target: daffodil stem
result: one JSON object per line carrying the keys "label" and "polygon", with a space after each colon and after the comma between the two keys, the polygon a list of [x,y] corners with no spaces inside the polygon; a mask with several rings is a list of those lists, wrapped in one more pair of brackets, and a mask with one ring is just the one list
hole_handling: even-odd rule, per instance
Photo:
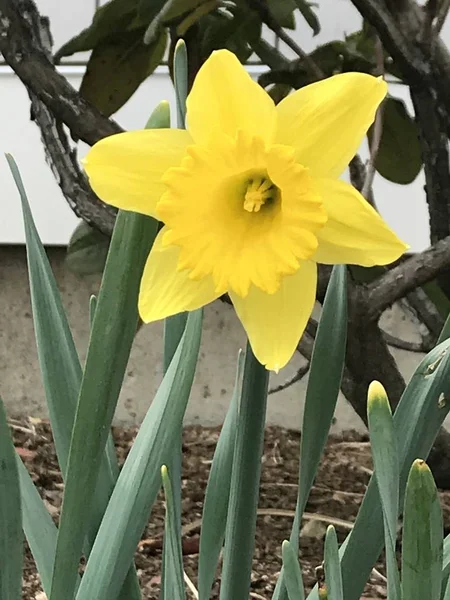
{"label": "daffodil stem", "polygon": [[232,474],[230,497],[225,536],[225,545],[220,600],[248,600],[250,585],[256,526],[256,518],[264,437],[269,376],[269,372],[259,363],[248,344],[245,361],[242,392],[240,402]]}

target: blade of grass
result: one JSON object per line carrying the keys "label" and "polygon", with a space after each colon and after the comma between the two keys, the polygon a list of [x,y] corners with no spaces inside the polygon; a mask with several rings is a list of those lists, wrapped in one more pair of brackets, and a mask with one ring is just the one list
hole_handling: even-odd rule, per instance
{"label": "blade of grass", "polygon": [[244,359],[244,354],[239,352],[234,389],[230,405],[215,450],[204,498],[200,543],[198,569],[198,584],[199,600],[208,600],[213,585],[215,573],[224,539],[229,501],[234,450],[235,446],[239,399],[241,394]]}
{"label": "blade of grass", "polygon": [[388,398],[382,385],[378,382],[373,382],[369,388],[368,399],[368,422],[375,476],[380,497],[383,514],[384,532],[386,555],[388,590],[388,596],[390,600],[400,600],[401,595],[400,582],[396,554],[396,545],[399,505],[399,460],[391,410]]}
{"label": "blade of grass", "polygon": [[[181,528],[178,526],[171,483],[166,466],[162,466],[161,473],[165,495],[166,507],[165,530],[166,566],[165,577],[170,580],[170,588],[172,592],[172,600],[185,600],[184,575],[181,540]],[[165,590],[169,589],[167,580],[165,583]]]}
{"label": "blade of grass", "polygon": [[256,515],[258,500],[262,453],[263,449],[268,387],[269,372],[257,361],[248,343],[245,360],[242,390],[240,401],[234,454],[226,529],[220,596],[220,600],[248,600],[250,585],[256,526]]}
{"label": "blade of grass", "polygon": [[22,517],[18,469],[16,459],[16,454],[7,419],[6,413],[2,399],[0,397],[0,465],[1,469],[0,482],[0,599],[5,600],[20,600],[22,596],[23,535],[22,530]]}
{"label": "blade of grass", "polygon": [[282,557],[284,573],[284,579],[289,600],[304,600],[304,587],[301,569],[298,561],[297,554],[292,545],[289,541],[285,540],[282,545]]}
{"label": "blade of grass", "polygon": [[77,600],[109,600],[114,597],[121,585],[126,572],[127,565],[131,563],[136,548],[149,517],[149,513],[161,486],[160,469],[170,455],[173,445],[177,438],[186,407],[195,371],[199,349],[201,333],[201,311],[195,311],[189,315],[184,334],[173,360],[149,409],[131,450],[121,471],[90,556],[77,595]]}
{"label": "blade of grass", "polygon": [[411,468],[406,488],[403,521],[402,554],[402,586],[403,598],[410,600],[439,600],[441,595],[442,553],[443,549],[443,527],[442,514],[437,490],[431,472],[425,462],[421,460],[416,460]]}
{"label": "blade of grass", "polygon": [[327,529],[325,540],[324,562],[325,580],[326,584],[327,600],[344,600],[342,582],[342,577],[340,563],[337,537],[334,527],[330,525]]}
{"label": "blade of grass", "polygon": [[[300,525],[305,508],[330,429],[339,393],[345,358],[347,331],[347,300],[346,269],[345,265],[338,265],[333,268],[323,305],[322,312],[315,340],[310,369],[302,427],[298,494],[295,515],[290,538],[293,548],[298,552]],[[287,594],[284,584],[284,572],[282,568],[273,596],[273,600],[287,600]]]}

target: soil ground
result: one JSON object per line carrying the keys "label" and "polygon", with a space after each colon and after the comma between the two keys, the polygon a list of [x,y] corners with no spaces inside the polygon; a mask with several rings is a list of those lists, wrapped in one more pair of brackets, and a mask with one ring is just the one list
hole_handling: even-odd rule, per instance
{"label": "soil ground", "polygon": [[[307,507],[301,535],[301,560],[305,584],[310,589],[316,582],[316,567],[320,566],[323,554],[323,540],[327,524],[334,523],[341,542],[351,528],[371,474],[370,448],[367,439],[351,432],[339,437],[330,438]],[[256,545],[252,577],[251,598],[265,600],[271,597],[280,568],[281,560],[280,550],[282,541],[288,538],[295,507],[300,435],[296,432],[270,426],[266,432],[260,495]],[[201,521],[202,502],[212,457],[220,429],[189,427],[184,430],[183,459],[183,547],[186,573],[195,584],[196,578],[198,541]],[[16,446],[55,521],[58,521],[63,485],[57,463],[50,428],[47,422],[34,419],[11,422]],[[145,600],[156,600],[159,593],[164,506],[160,497],[154,508],[136,555],[136,563]],[[26,547],[23,600],[45,600],[31,554]],[[114,428],[114,433],[119,461],[123,462],[136,434],[136,428]],[[384,566],[380,561],[365,591],[364,598],[385,598]],[[450,529],[450,492],[441,492],[446,529]],[[214,587],[213,597],[218,598],[220,577]]]}

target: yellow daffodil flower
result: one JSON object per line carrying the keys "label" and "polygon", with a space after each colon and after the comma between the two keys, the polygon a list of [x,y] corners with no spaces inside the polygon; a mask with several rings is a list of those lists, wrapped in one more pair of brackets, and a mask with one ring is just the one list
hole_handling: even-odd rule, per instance
{"label": "yellow daffodil flower", "polygon": [[346,263],[368,266],[387,264],[398,258],[407,249],[364,198],[350,185],[338,179],[358,149],[388,88],[382,79],[359,73],[344,73],[299,89],[275,106],[271,98],[247,73],[232,53],[222,50],[213,53],[200,70],[187,100],[187,130],[169,129],[133,131],[108,137],[93,146],[84,162],[92,187],[102,200],[116,207],[153,216],[164,223],[146,263],[140,287],[139,310],[143,322],[150,322],[202,307],[227,292],[246,331],[257,359],[269,369],[278,371],[291,359],[315,303],[317,263],[333,264]]}

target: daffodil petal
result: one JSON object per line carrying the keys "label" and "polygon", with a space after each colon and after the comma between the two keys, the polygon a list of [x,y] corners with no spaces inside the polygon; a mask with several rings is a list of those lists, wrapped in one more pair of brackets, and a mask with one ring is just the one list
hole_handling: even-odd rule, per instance
{"label": "daffodil petal", "polygon": [[163,319],[181,312],[195,310],[215,300],[219,295],[216,291],[212,278],[208,277],[196,282],[188,277],[189,272],[185,270],[181,271],[177,270],[179,254],[179,248],[174,245],[164,246],[162,240],[167,228],[163,228],[158,234],[146,263],[141,283],[138,303],[141,319],[147,323]]}
{"label": "daffodil petal", "polygon": [[363,266],[369,266],[389,264],[400,257],[407,250],[408,246],[398,238],[381,217],[353,186],[340,180],[318,179],[314,181],[322,197],[325,209],[328,214],[328,220],[322,229],[317,232],[319,244],[317,251],[312,258],[320,263],[331,264],[355,264]]}
{"label": "daffodil petal", "polygon": [[317,273],[317,265],[310,261],[303,261],[295,274],[283,277],[280,288],[273,294],[268,294],[252,286],[247,296],[243,298],[230,291],[230,296],[239,317],[246,331],[253,351],[258,360],[268,369],[277,371],[286,365],[293,355],[313,309],[316,295]]}
{"label": "daffodil petal", "polygon": [[310,169],[313,174],[318,176],[339,177],[356,153],[369,127],[374,121],[376,110],[387,93],[387,85],[383,80],[363,73],[346,73],[337,75],[302,88],[282,100],[277,107],[278,119],[277,142],[295,147],[297,161]]}
{"label": "daffodil petal", "polygon": [[180,164],[188,146],[193,141],[186,130],[170,129],[156,129],[154,130],[140,130],[113,135],[103,139],[92,147],[83,161],[86,172],[93,190],[104,202],[120,209],[132,211],[154,216],[157,202],[166,189],[161,182],[161,177],[169,168]]}
{"label": "daffodil petal", "polygon": [[196,143],[202,145],[207,145],[212,136],[220,132],[234,138],[240,129],[253,136],[258,136],[268,142],[272,141],[276,126],[276,113],[273,101],[267,93],[252,79],[234,54],[226,50],[219,50],[212,53],[198,72],[191,91],[187,99],[187,126]]}

